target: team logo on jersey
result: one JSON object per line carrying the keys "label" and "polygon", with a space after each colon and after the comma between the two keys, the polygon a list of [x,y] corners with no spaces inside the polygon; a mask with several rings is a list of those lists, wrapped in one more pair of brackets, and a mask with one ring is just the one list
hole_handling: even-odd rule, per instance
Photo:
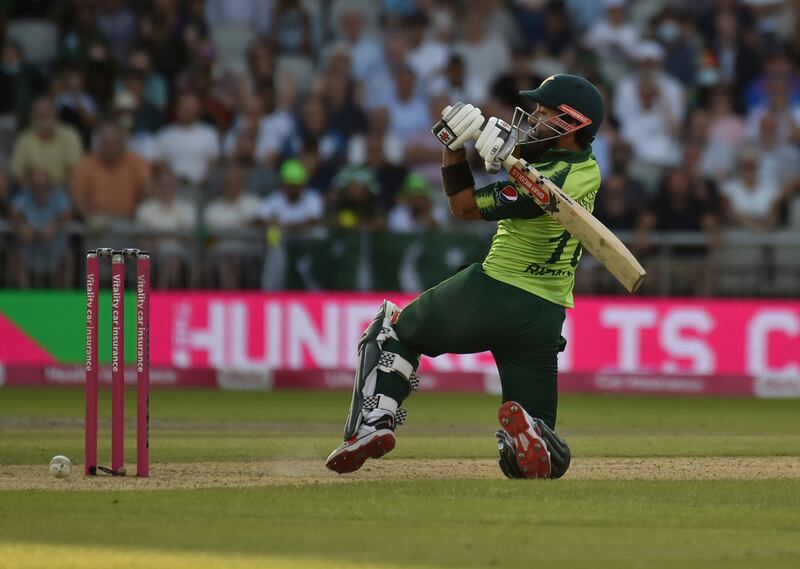
{"label": "team logo on jersey", "polygon": [[501,202],[509,204],[517,201],[518,197],[518,192],[512,185],[508,185],[500,190],[499,194],[499,198]]}

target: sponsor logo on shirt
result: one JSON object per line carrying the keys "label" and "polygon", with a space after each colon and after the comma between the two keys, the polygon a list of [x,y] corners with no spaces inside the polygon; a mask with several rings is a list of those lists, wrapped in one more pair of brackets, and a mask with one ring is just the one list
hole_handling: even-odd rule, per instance
{"label": "sponsor logo on shirt", "polygon": [[518,197],[518,193],[516,189],[511,185],[507,185],[500,190],[499,194],[499,200],[503,203],[509,204],[517,201]]}

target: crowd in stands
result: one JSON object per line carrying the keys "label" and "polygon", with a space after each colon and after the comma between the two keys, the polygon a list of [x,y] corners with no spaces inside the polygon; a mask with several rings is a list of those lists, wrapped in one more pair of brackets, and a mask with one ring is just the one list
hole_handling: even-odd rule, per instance
{"label": "crowd in stands", "polygon": [[[168,285],[184,285],[186,239],[204,235],[218,286],[235,287],[241,254],[260,249],[278,235],[324,235],[329,229],[408,232],[462,229],[448,214],[440,189],[441,146],[428,130],[446,105],[461,100],[480,105],[485,115],[510,119],[515,107],[529,104],[517,93],[558,72],[582,73],[601,87],[610,114],[592,145],[604,178],[594,213],[612,229],[633,234],[632,244],[641,255],[651,249],[654,231],[706,232],[708,247],[715,247],[722,229],[737,228],[760,232],[800,230],[800,0],[480,0],[30,0],[4,2],[0,8],[0,223],[11,229],[0,240],[9,250],[14,286],[74,284],[76,250],[67,228],[80,227],[86,243],[107,243],[115,232],[141,235],[157,256]],[[478,185],[494,180],[477,161],[473,169]]]}

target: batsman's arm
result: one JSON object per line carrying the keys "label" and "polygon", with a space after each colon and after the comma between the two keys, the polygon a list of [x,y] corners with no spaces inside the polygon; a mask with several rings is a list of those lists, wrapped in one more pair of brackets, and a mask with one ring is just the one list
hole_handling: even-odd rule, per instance
{"label": "batsman's arm", "polygon": [[447,197],[451,213],[458,219],[471,220],[482,220],[475,195],[475,189],[464,147],[455,150],[443,148],[442,171],[444,192]]}

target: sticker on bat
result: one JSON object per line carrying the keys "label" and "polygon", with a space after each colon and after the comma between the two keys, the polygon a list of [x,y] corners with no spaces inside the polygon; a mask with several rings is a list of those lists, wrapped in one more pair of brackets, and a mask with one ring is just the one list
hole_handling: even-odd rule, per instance
{"label": "sticker on bat", "polygon": [[549,204],[550,200],[550,195],[548,191],[543,188],[522,171],[519,167],[515,165],[509,171],[509,177],[522,186],[532,194],[539,203],[544,204]]}

